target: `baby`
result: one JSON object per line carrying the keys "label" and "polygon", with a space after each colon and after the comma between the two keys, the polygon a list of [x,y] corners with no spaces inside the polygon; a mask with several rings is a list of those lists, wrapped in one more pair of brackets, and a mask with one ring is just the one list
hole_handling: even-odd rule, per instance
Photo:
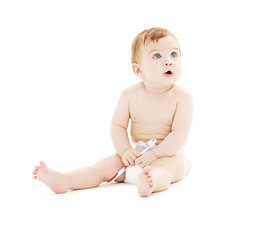
{"label": "baby", "polygon": [[[124,90],[121,95],[114,113],[111,125],[111,136],[116,153],[99,161],[94,165],[83,168],[64,174],[48,168],[45,162],[41,161],[39,166],[35,166],[33,173],[34,179],[38,179],[44,183],[56,193],[64,193],[68,190],[86,189],[96,187],[112,178],[117,172],[125,166],[140,166],[142,169],[138,176],[138,192],[141,197],[148,197],[151,193],[165,190],[169,188],[170,184],[178,181],[184,177],[185,171],[184,156],[178,152],[186,143],[187,136],[191,125],[193,111],[192,98],[189,92],[175,84],[179,77],[181,72],[181,53],[178,42],[175,36],[166,29],[160,28],[152,28],[139,33],[134,40],[132,46],[132,54],[131,58],[133,71],[142,81]],[[141,155],[138,144],[154,138],[157,139],[156,146],[150,151],[145,152]],[[137,148],[133,148],[130,143],[127,131],[129,120],[131,120],[131,137]],[[115,180],[119,183],[123,182],[127,176],[125,172]]]}

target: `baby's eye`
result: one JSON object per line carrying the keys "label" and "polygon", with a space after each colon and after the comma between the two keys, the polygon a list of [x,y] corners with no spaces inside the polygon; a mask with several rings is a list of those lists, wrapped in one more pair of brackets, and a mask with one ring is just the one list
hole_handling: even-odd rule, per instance
{"label": "baby's eye", "polygon": [[162,57],[161,56],[159,53],[156,53],[153,57],[154,59],[158,59]]}
{"label": "baby's eye", "polygon": [[177,53],[176,52],[172,52],[171,55],[171,57],[175,58],[177,55]]}

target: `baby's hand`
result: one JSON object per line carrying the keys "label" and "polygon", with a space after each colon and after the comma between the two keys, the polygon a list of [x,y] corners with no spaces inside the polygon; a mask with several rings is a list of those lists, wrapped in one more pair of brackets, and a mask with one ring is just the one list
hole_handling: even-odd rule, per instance
{"label": "baby's hand", "polygon": [[126,167],[127,166],[131,165],[133,166],[135,165],[135,161],[137,158],[141,156],[140,152],[137,150],[131,148],[127,150],[123,153],[122,160],[122,161]]}
{"label": "baby's hand", "polygon": [[137,159],[135,162],[136,165],[140,165],[143,169],[146,165],[147,166],[151,165],[154,161],[158,159],[156,155],[151,151],[149,151],[145,153],[140,157],[138,158]]}

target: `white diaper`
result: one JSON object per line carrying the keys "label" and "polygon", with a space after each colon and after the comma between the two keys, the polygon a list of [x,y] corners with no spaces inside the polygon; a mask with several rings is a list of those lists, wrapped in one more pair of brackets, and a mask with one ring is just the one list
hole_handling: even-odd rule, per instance
{"label": "white diaper", "polygon": [[186,177],[189,173],[191,169],[191,163],[189,159],[184,155],[184,147],[181,147],[178,151],[178,153],[182,155],[184,163],[184,177]]}
{"label": "white diaper", "polygon": [[[142,172],[142,168],[138,165],[134,166],[132,166],[128,167],[125,173],[126,173],[125,179],[124,182],[132,184],[138,184],[138,174]],[[188,175],[190,171],[191,167],[191,164],[189,160],[183,153],[184,150],[183,147],[177,152],[179,153],[183,156],[184,164],[184,177]],[[145,142],[142,141],[141,141],[134,143],[135,145],[135,149],[136,149],[140,152],[141,152],[147,147]],[[148,151],[149,151],[156,147],[157,145],[154,144]]]}

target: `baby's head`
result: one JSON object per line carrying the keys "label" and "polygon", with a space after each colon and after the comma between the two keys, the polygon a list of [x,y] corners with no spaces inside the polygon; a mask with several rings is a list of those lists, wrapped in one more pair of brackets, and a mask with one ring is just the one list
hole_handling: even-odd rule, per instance
{"label": "baby's head", "polygon": [[181,72],[181,52],[179,46],[178,41],[175,36],[166,29],[160,28],[152,28],[143,31],[136,36],[133,42],[131,50],[132,50],[132,54],[131,58],[133,70],[137,76],[141,78],[145,86],[151,90],[159,90],[163,91],[171,87],[176,81],[178,79]]}

